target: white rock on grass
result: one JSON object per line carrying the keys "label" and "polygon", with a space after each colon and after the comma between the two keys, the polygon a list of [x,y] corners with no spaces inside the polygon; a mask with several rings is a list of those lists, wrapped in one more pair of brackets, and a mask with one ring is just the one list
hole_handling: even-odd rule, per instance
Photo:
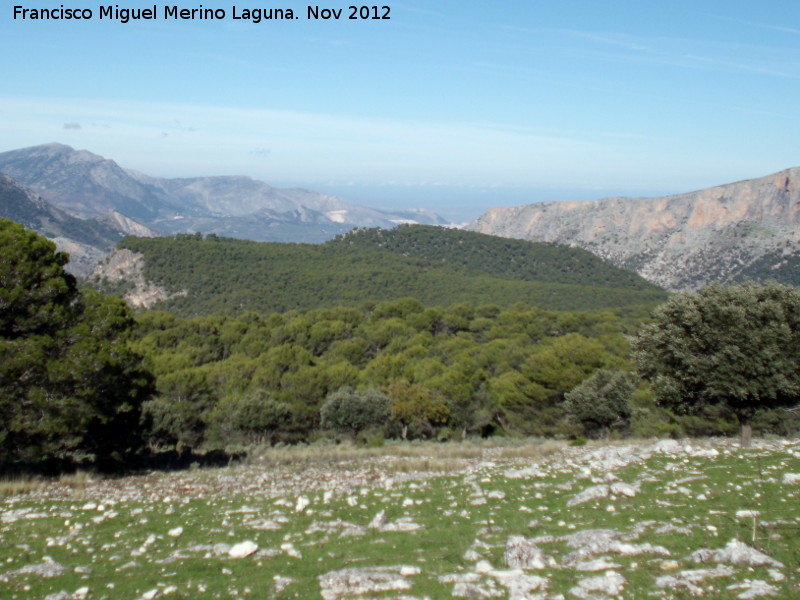
{"label": "white rock on grass", "polygon": [[66,571],[66,567],[55,561],[51,558],[47,556],[43,558],[43,563],[27,565],[6,574],[9,575],[26,575],[24,574],[36,575],[45,578],[50,578],[60,576]]}
{"label": "white rock on grass", "polygon": [[729,585],[726,589],[733,591],[744,590],[736,596],[743,600],[748,600],[759,597],[766,596],[774,596],[778,594],[778,589],[763,580],[749,580],[742,583]]}
{"label": "white rock on grass", "polygon": [[504,571],[495,571],[491,574],[501,586],[509,590],[509,600],[533,600],[540,597],[531,595],[530,592],[546,590],[549,582],[547,578],[543,577],[525,574],[522,570],[518,569]]}
{"label": "white rock on grass", "polygon": [[592,500],[608,498],[610,494],[610,487],[605,484],[601,484],[586,489],[579,493],[567,502],[567,506],[570,507],[587,502]]}
{"label": "white rock on grass", "polygon": [[305,511],[308,506],[310,505],[310,501],[308,497],[304,496],[298,497],[295,509],[296,512],[301,512]]}
{"label": "white rock on grass", "polygon": [[533,541],[522,536],[515,535],[509,537],[506,543],[504,557],[506,566],[512,568],[535,569],[543,569],[554,562],[546,556],[542,550],[536,546]]}
{"label": "white rock on grass", "polygon": [[671,590],[684,589],[694,596],[699,596],[705,593],[701,585],[706,579],[732,576],[735,572],[730,566],[720,565],[713,569],[702,569],[682,571],[673,575],[667,575],[658,577],[655,583],[657,588],[667,588]]}
{"label": "white rock on grass", "polygon": [[258,549],[258,545],[249,540],[235,544],[228,552],[229,557],[236,559],[245,558],[255,553]]}
{"label": "white rock on grass", "polygon": [[800,473],[785,473],[782,479],[782,483],[786,485],[800,484]]}
{"label": "white rock on grass", "polygon": [[285,590],[288,586],[293,584],[297,582],[297,580],[293,578],[289,577],[285,577],[280,575],[274,575],[273,580],[276,594]]}
{"label": "white rock on grass", "polygon": [[585,579],[579,581],[577,586],[570,589],[570,593],[582,599],[596,598],[595,591],[611,597],[618,596],[622,593],[625,582],[624,577],[615,571],[608,571],[602,576],[598,576]]}
{"label": "white rock on grass", "polygon": [[709,549],[702,549],[695,551],[687,558],[696,562],[706,562],[711,561],[720,563],[749,566],[764,566],[782,568],[784,565],[778,561],[755,549],[750,547],[735,538],[728,543],[724,549],[717,550]]}
{"label": "white rock on grass", "polygon": [[374,529],[380,529],[387,524],[386,511],[382,509],[372,520],[369,524],[367,528]]}
{"label": "white rock on grass", "polygon": [[406,590],[412,588],[412,583],[407,577],[419,572],[418,568],[401,566],[385,567],[349,568],[330,572],[319,576],[320,589],[323,600],[333,600],[383,592]]}
{"label": "white rock on grass", "polygon": [[170,537],[180,537],[183,533],[184,530],[183,527],[178,527],[171,529],[167,532]]}
{"label": "white rock on grass", "polygon": [[592,572],[604,571],[617,568],[620,568],[621,565],[610,561],[605,557],[601,557],[593,560],[577,563],[574,568],[579,571]]}
{"label": "white rock on grass", "polygon": [[290,557],[300,559],[302,558],[302,553],[298,550],[296,548],[293,544],[289,542],[284,542],[286,543],[281,544],[280,549]]}

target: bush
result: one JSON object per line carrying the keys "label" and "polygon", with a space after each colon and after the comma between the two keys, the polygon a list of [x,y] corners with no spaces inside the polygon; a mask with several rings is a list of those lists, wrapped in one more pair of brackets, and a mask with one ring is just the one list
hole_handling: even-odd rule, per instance
{"label": "bush", "polygon": [[347,385],[333,393],[328,395],[320,410],[321,423],[323,427],[354,436],[364,430],[371,428],[383,428],[391,417],[391,401],[387,395],[377,390],[371,389],[360,393]]}
{"label": "bush", "polygon": [[625,423],[631,415],[630,399],[635,388],[633,377],[630,373],[602,369],[597,371],[591,376],[565,395],[564,407],[568,415],[582,425],[587,435],[596,437],[608,435],[612,426]]}

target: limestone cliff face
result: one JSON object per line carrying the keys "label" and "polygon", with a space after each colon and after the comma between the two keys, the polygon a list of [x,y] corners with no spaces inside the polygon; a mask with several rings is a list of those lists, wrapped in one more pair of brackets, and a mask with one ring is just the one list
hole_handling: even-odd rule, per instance
{"label": "limestone cliff face", "polygon": [[185,291],[171,292],[146,280],[143,273],[144,263],[144,256],[126,249],[116,249],[94,268],[89,278],[89,282],[105,290],[116,290],[134,308],[148,308],[160,301],[165,300],[178,296],[185,295]]}
{"label": "limestone cliff face", "polygon": [[778,280],[780,269],[800,253],[800,166],[765,177],[662,198],[607,198],[595,201],[542,203],[509,208],[493,208],[465,228],[487,234],[537,241],[557,242],[585,248],[619,266],[633,269],[649,280],[671,290],[693,289],[714,281],[730,281],[747,273],[747,268],[758,262],[762,269],[774,272]]}

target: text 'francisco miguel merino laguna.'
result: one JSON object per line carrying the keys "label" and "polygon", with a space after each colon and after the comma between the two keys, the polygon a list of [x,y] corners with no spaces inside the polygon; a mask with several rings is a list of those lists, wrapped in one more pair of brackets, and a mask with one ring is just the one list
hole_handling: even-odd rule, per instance
{"label": "text 'francisco miguel merino laguna.'", "polygon": [[229,18],[235,20],[247,20],[257,23],[268,20],[298,20],[304,12],[307,20],[389,20],[391,11],[390,6],[352,6],[336,8],[325,8],[317,6],[307,6],[306,11],[276,8],[242,8],[232,5],[229,11],[222,8],[206,8],[201,5],[190,8],[183,8],[177,5],[155,5],[145,8],[130,8],[117,5],[99,6],[95,8],[66,8],[63,4],[56,8],[31,8],[20,6],[13,6],[13,20],[89,20],[96,19],[126,23],[139,20],[221,20]]}

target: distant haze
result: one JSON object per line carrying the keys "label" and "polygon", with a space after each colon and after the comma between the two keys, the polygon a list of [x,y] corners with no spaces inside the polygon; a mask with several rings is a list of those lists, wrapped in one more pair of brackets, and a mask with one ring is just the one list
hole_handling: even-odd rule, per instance
{"label": "distant haze", "polygon": [[273,184],[281,188],[305,187],[336,196],[353,203],[382,210],[423,208],[430,209],[435,208],[436,212],[454,223],[463,223],[477,219],[487,208],[501,206],[516,206],[533,203],[555,201],[593,200],[611,196],[659,196],[693,190],[609,189],[590,189],[462,186],[446,185],[348,185],[317,182],[308,184],[292,181],[278,181]]}

